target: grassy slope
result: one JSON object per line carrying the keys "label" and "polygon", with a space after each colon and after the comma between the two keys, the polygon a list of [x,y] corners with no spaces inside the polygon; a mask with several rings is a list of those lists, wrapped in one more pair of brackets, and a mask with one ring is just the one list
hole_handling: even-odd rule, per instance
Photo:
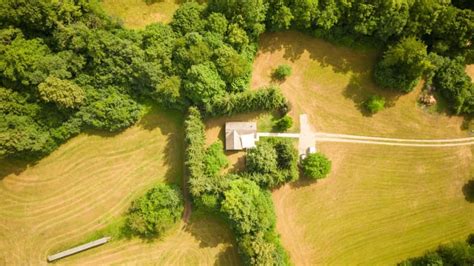
{"label": "grassy slope", "polygon": [[143,28],[150,23],[159,22],[167,23],[170,22],[175,11],[179,6],[176,0],[164,0],[153,4],[147,5],[144,0],[103,0],[102,5],[105,11],[112,16],[120,18],[126,27],[136,29]]}
{"label": "grassy slope", "polygon": [[[92,134],[82,134],[72,139],[50,155],[34,165],[25,165],[19,162],[5,161],[0,162],[0,264],[10,265],[21,264],[44,264],[47,255],[58,250],[81,242],[94,231],[104,227],[125,212],[131,201],[157,182],[181,182],[183,157],[182,116],[176,113],[170,113],[154,110],[136,125],[116,135],[100,133]],[[155,263],[158,258],[167,264],[182,264],[186,262],[194,264],[203,264],[220,259],[224,261],[235,262],[237,257],[236,251],[231,247],[231,235],[225,224],[210,218],[196,218],[190,225],[177,229],[164,240],[147,244],[137,240],[128,241],[124,240],[114,242],[69,258],[62,262],[100,264],[138,260],[144,263]],[[220,233],[215,235],[210,232]]]}
{"label": "grassy slope", "polygon": [[[318,147],[333,160],[333,171],[327,179],[316,183],[301,182],[281,188],[273,193],[278,219],[278,229],[282,235],[283,242],[296,265],[331,264],[335,265],[362,264],[392,264],[411,256],[418,255],[442,242],[463,238],[470,232],[474,232],[474,204],[466,202],[461,187],[473,174],[473,148],[420,149],[349,144],[319,143]],[[371,70],[376,56],[374,52],[356,52],[350,49],[340,47],[296,33],[265,34],[261,39],[259,54],[254,64],[253,87],[268,84],[272,68],[281,63],[287,63],[293,66],[293,74],[281,87],[293,105],[292,115],[296,118],[299,113],[308,113],[312,122],[319,131],[379,136],[422,138],[434,138],[466,136],[466,132],[461,130],[462,119],[441,114],[429,114],[416,106],[417,92],[401,96],[391,107],[372,117],[365,117],[357,106],[366,95],[376,92],[392,98],[396,96],[378,89],[370,82]]]}

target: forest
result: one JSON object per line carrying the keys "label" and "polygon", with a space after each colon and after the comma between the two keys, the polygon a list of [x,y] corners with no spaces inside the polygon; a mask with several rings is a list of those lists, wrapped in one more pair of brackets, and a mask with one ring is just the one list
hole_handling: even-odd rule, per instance
{"label": "forest", "polygon": [[463,67],[474,60],[472,41],[474,29],[474,13],[472,3],[465,1],[423,0],[412,1],[304,0],[262,0],[241,2],[236,0],[211,0],[206,4],[191,2],[183,4],[176,12],[170,24],[153,24],[140,31],[124,29],[120,22],[107,16],[101,9],[98,1],[7,0],[0,3],[0,96],[2,101],[0,127],[0,157],[36,158],[51,152],[66,140],[86,129],[92,128],[109,131],[118,131],[135,123],[141,116],[142,104],[150,101],[166,107],[185,111],[188,106],[197,106],[207,116],[229,115],[237,112],[285,107],[286,102],[277,88],[249,92],[249,79],[252,71],[251,65],[257,49],[257,41],[260,34],[266,31],[279,31],[294,29],[344,45],[378,47],[384,51],[375,67],[374,79],[380,86],[405,93],[411,90],[421,78],[436,87],[448,103],[452,114],[471,116],[474,112],[474,87]]}

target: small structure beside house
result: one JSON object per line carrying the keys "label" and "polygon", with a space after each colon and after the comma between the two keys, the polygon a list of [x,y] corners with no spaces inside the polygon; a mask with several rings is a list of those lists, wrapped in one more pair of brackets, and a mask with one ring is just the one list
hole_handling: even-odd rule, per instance
{"label": "small structure beside house", "polygon": [[255,147],[256,146],[255,142],[257,137],[257,122],[229,122],[225,124],[225,149],[228,151],[237,151]]}

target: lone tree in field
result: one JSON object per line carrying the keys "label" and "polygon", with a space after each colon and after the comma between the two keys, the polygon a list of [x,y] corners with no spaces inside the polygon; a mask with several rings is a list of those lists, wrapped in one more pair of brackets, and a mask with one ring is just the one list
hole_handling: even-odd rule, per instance
{"label": "lone tree in field", "polygon": [[380,96],[375,95],[371,95],[364,103],[364,107],[372,114],[374,114],[384,109],[385,107],[385,98]]}
{"label": "lone tree in field", "polygon": [[283,64],[277,67],[272,74],[272,77],[277,80],[283,81],[284,80],[292,74],[292,69],[289,65]]}
{"label": "lone tree in field", "polygon": [[164,184],[160,184],[150,190],[142,197],[134,201],[130,207],[127,219],[127,224],[133,233],[143,237],[153,237],[162,235],[165,231],[175,224],[181,216],[184,209],[181,194],[178,188]]}
{"label": "lone tree in field", "polygon": [[306,158],[302,161],[301,165],[303,172],[305,176],[314,179],[321,179],[327,176],[331,169],[331,162],[326,156],[321,153],[311,153],[313,154],[308,154]]}

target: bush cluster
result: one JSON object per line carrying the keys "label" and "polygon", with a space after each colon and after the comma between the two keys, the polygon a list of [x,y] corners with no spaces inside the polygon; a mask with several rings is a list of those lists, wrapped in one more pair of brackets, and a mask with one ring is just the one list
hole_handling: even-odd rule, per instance
{"label": "bush cluster", "polygon": [[206,104],[204,111],[206,117],[223,116],[228,116],[239,113],[257,111],[271,111],[277,109],[285,108],[286,104],[286,100],[278,87],[273,87],[272,87],[251,91],[246,91],[241,93],[231,94],[214,99],[213,101]]}
{"label": "bush cluster", "polygon": [[304,176],[314,179],[320,179],[326,177],[329,173],[331,169],[332,164],[330,160],[323,154],[319,152],[315,153],[309,154],[301,161],[301,166]]}
{"label": "bush cluster", "polygon": [[[218,213],[226,218],[231,224],[236,234],[240,252],[245,262],[251,265],[290,265],[288,256],[281,245],[279,238],[275,230],[275,216],[269,192],[258,185],[251,179],[257,175],[262,176],[264,174],[256,173],[250,177],[248,173],[240,175],[234,174],[220,175],[220,170],[228,164],[227,160],[223,151],[223,146],[221,142],[217,142],[206,148],[204,126],[199,110],[191,106],[185,121],[186,147],[186,163],[189,179],[189,186],[195,205],[206,210]],[[274,156],[272,158],[275,169],[268,169],[268,179],[258,183],[264,188],[297,178],[296,165],[296,152],[291,143],[275,139],[264,141],[271,147]],[[260,169],[265,167],[262,162],[256,163]]]}
{"label": "bush cluster", "polygon": [[273,71],[272,76],[275,79],[282,81],[284,80],[292,74],[292,69],[289,65],[283,64],[284,65],[280,65]]}
{"label": "bush cluster", "polygon": [[161,236],[181,218],[184,208],[180,190],[177,187],[164,184],[159,184],[150,190],[143,196],[133,201],[127,215],[127,225],[131,232],[143,237],[152,237]]}
{"label": "bush cluster", "polygon": [[474,264],[474,234],[471,234],[468,238],[466,242],[453,242],[449,244],[443,244],[439,246],[436,250],[427,252],[422,256],[408,259],[398,264],[398,265],[403,266],[411,266],[434,265],[470,265]]}
{"label": "bush cluster", "polygon": [[373,95],[372,95],[364,102],[364,106],[369,113],[374,114],[384,109],[385,107],[385,98],[381,96]]}
{"label": "bush cluster", "polygon": [[277,131],[286,131],[292,127],[293,125],[293,120],[290,116],[286,115],[276,121],[274,127]]}
{"label": "bush cluster", "polygon": [[259,141],[256,147],[247,151],[246,158],[246,173],[243,174],[244,177],[253,181],[263,188],[270,189],[280,186],[288,182],[298,180],[298,175],[297,162],[298,158],[296,150],[293,143],[289,139],[275,138],[266,138]]}

